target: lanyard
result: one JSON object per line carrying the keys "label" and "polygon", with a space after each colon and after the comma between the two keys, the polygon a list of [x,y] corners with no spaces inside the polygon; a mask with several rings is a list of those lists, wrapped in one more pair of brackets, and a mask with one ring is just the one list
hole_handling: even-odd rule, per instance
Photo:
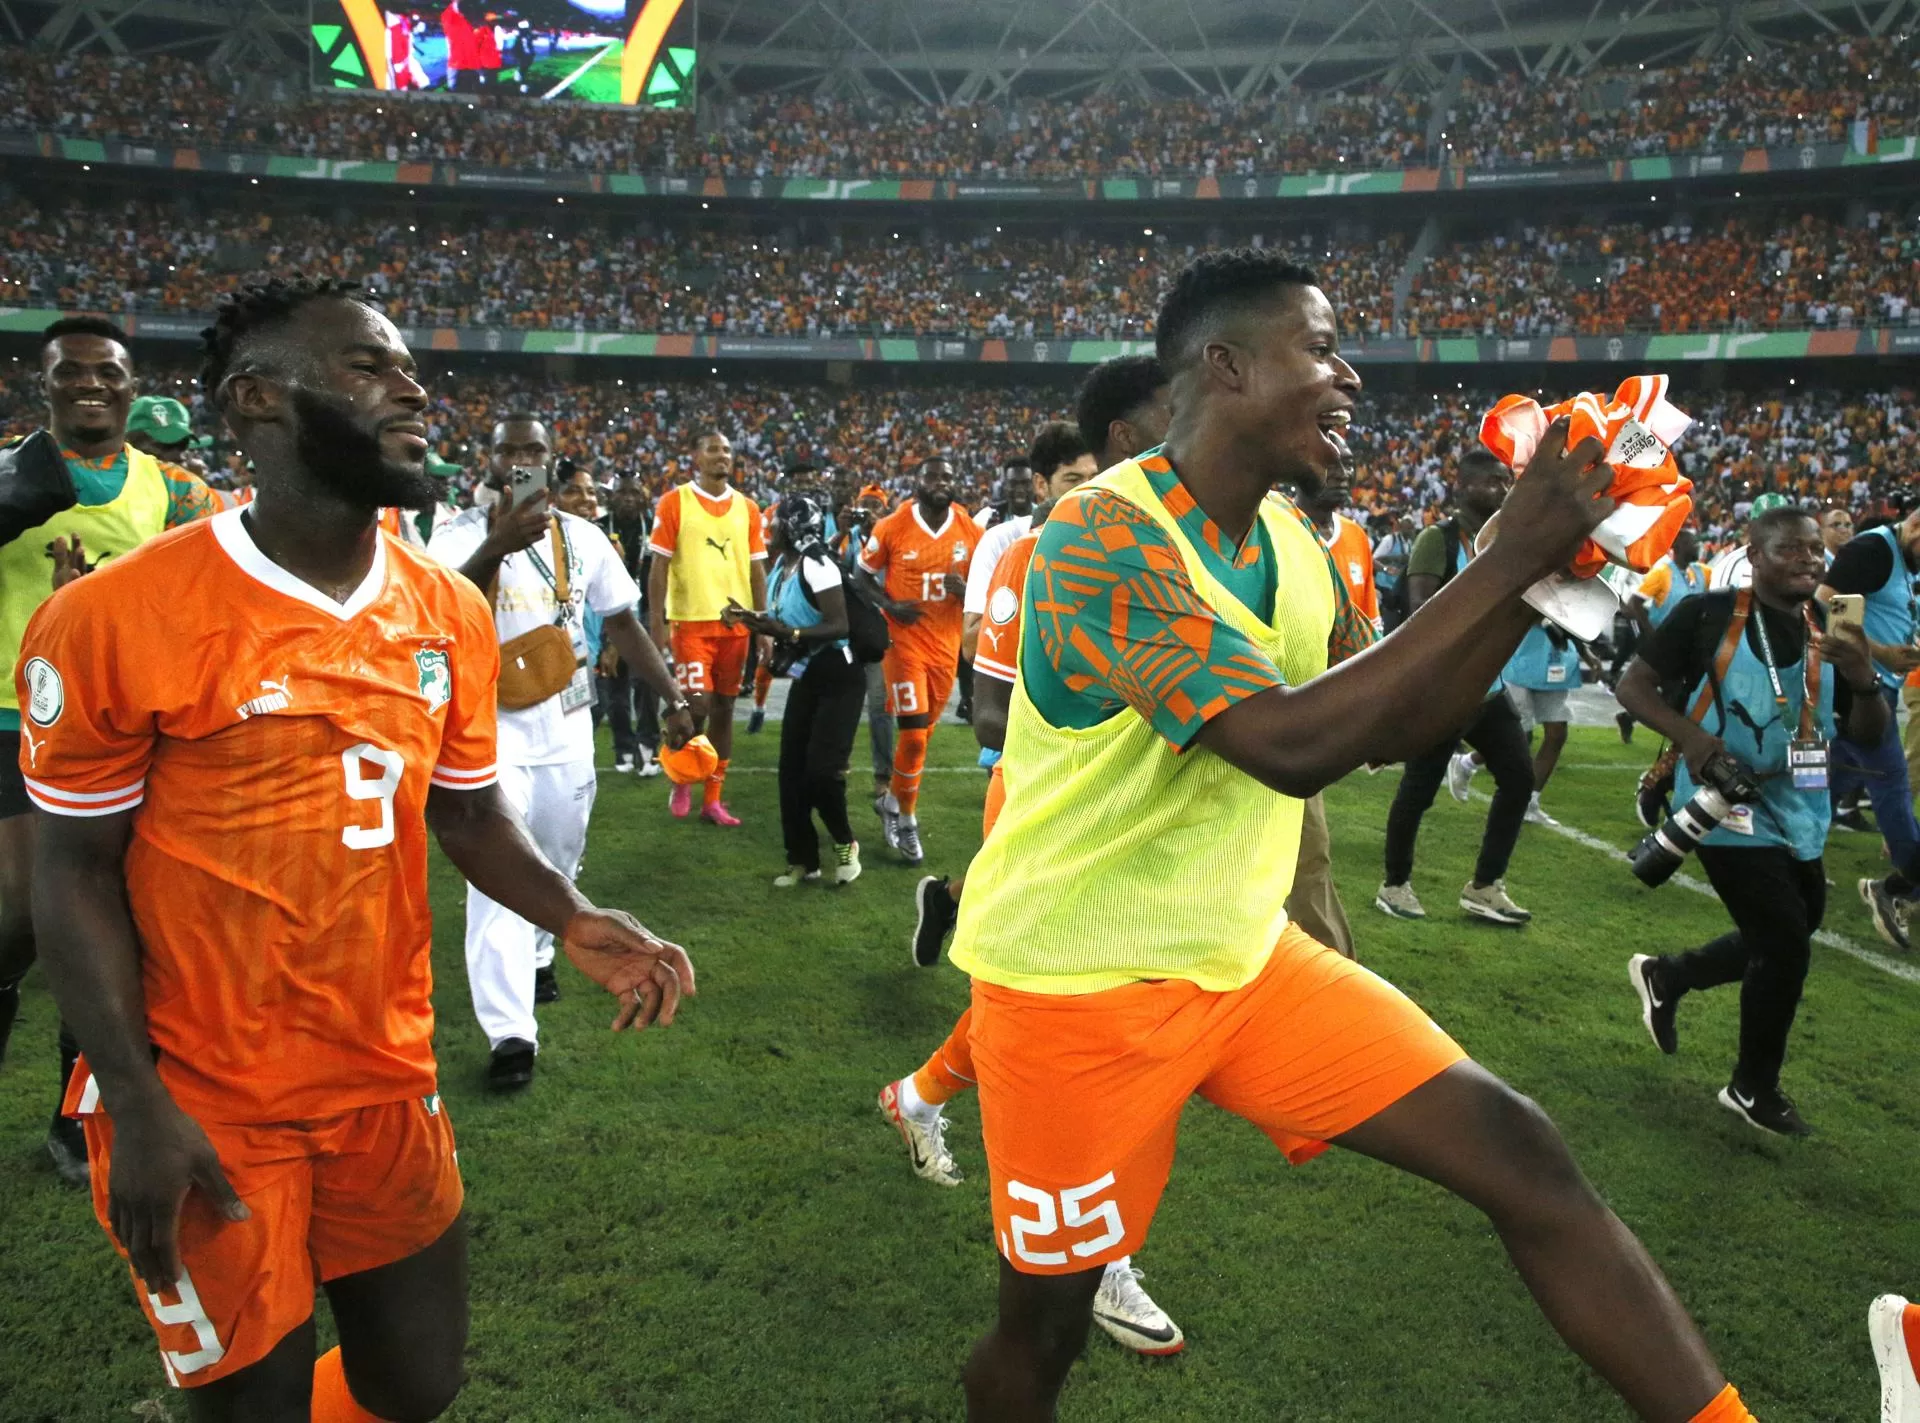
{"label": "lanyard", "polygon": [[[1813,625],[1811,614],[1803,607],[1802,611],[1807,623],[1809,635],[1802,664],[1803,676],[1803,701],[1800,711],[1798,740],[1805,741],[1813,740],[1815,711],[1820,696],[1821,676],[1818,654],[1812,639]],[[1763,606],[1753,620],[1764,662],[1775,700],[1783,721],[1787,702],[1777,668],[1766,627]]]}

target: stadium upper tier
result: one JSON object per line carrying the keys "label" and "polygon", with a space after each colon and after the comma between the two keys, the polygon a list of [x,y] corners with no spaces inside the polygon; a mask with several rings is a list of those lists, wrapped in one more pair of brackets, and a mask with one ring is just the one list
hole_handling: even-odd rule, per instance
{"label": "stadium upper tier", "polygon": [[[158,202],[43,208],[20,199],[0,205],[0,306],[210,314],[220,293],[242,280],[319,271],[363,280],[403,327],[696,334],[771,339],[934,337],[979,341],[1148,340],[1164,286],[1195,249],[1180,231],[1071,238],[982,230],[941,240],[883,229],[800,242],[713,225],[677,224],[648,235],[590,224],[437,223],[419,211],[337,219],[232,209],[191,219]],[[1445,337],[1517,338],[1892,328],[1920,333],[1920,227],[1874,208],[1850,224],[1808,215],[1673,217],[1663,224],[1624,222],[1514,229],[1509,236],[1453,243],[1416,257],[1407,234],[1264,236],[1318,272],[1353,343]],[[1255,233],[1223,231],[1214,242],[1248,242]]]}
{"label": "stadium upper tier", "polygon": [[1469,79],[1436,96],[1380,91],[1270,95],[1241,104],[1202,99],[1091,98],[1069,101],[1017,97],[950,107],[772,95],[710,106],[699,118],[682,112],[324,95],[216,75],[196,61],[156,53],[134,60],[10,50],[0,71],[0,117],[13,131],[377,164],[453,164],[530,174],[678,175],[679,179],[818,179],[974,181],[1199,178],[1217,186],[1190,196],[1232,194],[1235,180],[1271,175],[1396,170],[1490,174],[1567,164],[1757,150],[1799,150],[1823,164],[1910,140],[1920,123],[1920,36],[1834,37],[1752,54],[1733,44],[1714,57],[1663,68],[1599,69],[1577,80]]}
{"label": "stadium upper tier", "polygon": [[[913,462],[934,451],[950,453],[961,471],[961,499],[976,509],[992,497],[1003,460],[1023,454],[1041,423],[1070,414],[1071,386],[850,388],[814,383],[743,383],[709,380],[565,382],[547,377],[459,371],[428,374],[428,434],[442,455],[463,467],[462,488],[483,465],[493,422],[509,409],[538,411],[553,429],[556,452],[582,462],[602,481],[633,472],[657,492],[691,475],[691,436],[717,426],[737,445],[736,483],[755,493],[778,493],[780,472],[802,462],[831,467],[847,489],[871,482],[904,494]],[[1798,386],[1776,391],[1705,391],[1680,382],[1672,398],[1696,420],[1676,450],[1683,469],[1695,482],[1701,527],[1719,535],[1735,526],[1737,504],[1774,489],[1804,500],[1834,500],[1863,511],[1907,490],[1920,457],[1920,412],[1911,389],[1847,392]],[[1480,415],[1506,391],[1492,388],[1439,394],[1364,393],[1351,439],[1358,464],[1354,505],[1379,520],[1402,513],[1420,514],[1442,502],[1452,458],[1476,437]],[[44,396],[29,362],[19,361],[0,382],[0,433],[21,433],[43,420]],[[213,430],[192,370],[142,359],[142,390],[175,395],[194,406],[196,428]]]}

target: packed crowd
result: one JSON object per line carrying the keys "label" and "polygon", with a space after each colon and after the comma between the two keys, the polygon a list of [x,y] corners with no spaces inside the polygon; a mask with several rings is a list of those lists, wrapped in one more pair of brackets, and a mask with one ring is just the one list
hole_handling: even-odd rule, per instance
{"label": "packed crowd", "polygon": [[[1029,339],[1138,338],[1149,334],[1166,272],[1192,253],[1144,233],[1126,242],[1004,236],[924,243],[902,234],[795,248],[772,239],[691,229],[653,236],[627,231],[438,225],[401,216],[364,217],[352,224],[306,217],[233,212],[189,221],[160,204],[129,203],[111,210],[73,205],[51,210],[16,201],[0,205],[0,303],[120,312],[147,310],[209,311],[234,281],[298,271],[358,278],[381,296],[394,320],[414,326],[482,326],[797,336],[922,333]],[[1405,261],[1405,242],[1398,235],[1369,243],[1298,238],[1289,244],[1340,293],[1349,330],[1361,337],[1391,332],[1394,280]]]}
{"label": "packed crowd", "polygon": [[449,161],[498,168],[676,173],[744,177],[1074,178],[1101,175],[1242,175],[1457,164],[1497,166],[1716,148],[1850,141],[1857,123],[1884,137],[1911,132],[1920,116],[1920,38],[1911,33],[1883,38],[1831,37],[1750,54],[1735,44],[1714,57],[1660,70],[1629,66],[1595,72],[1577,83],[1532,81],[1516,74],[1465,80],[1441,117],[1428,97],[1383,90],[1261,96],[1240,104],[1217,98],[1087,98],[1070,101],[1004,97],[969,105],[928,106],[882,99],[764,96],[716,104],[698,128],[689,112],[542,105],[539,123],[528,123],[524,100],[397,100],[388,95],[314,95],[288,81],[218,76],[196,61],[160,54],[130,60],[9,50],[0,71],[0,124],[22,130],[370,161]]}
{"label": "packed crowd", "polygon": [[[1187,245],[1144,230],[1127,239],[985,235],[926,241],[900,232],[795,246],[770,237],[690,228],[665,232],[446,224],[402,215],[364,216],[351,224],[287,214],[225,212],[189,220],[159,204],[45,208],[17,199],[0,205],[0,303],[92,310],[206,312],[235,280],[304,270],[360,279],[381,296],[393,318],[407,325],[788,336],[925,334],[1032,339],[1148,337],[1166,275],[1192,255]],[[1348,339],[1436,335],[1490,336],[1847,328],[1920,322],[1920,225],[1876,210],[1855,225],[1806,216],[1790,222],[1742,221],[1523,228],[1518,234],[1446,245],[1414,267],[1406,301],[1396,308],[1395,284],[1408,260],[1404,236],[1278,238],[1336,294]]]}
{"label": "packed crowd", "polygon": [[1446,334],[1517,338],[1557,334],[1825,329],[1907,324],[1920,319],[1920,226],[1876,209],[1857,225],[1804,216],[1790,223],[1728,221],[1698,227],[1685,219],[1657,227],[1638,224],[1528,228],[1518,235],[1450,245],[1427,259],[1412,276],[1408,300],[1398,314],[1398,328],[1412,336]]}
{"label": "packed crowd", "polygon": [[[428,434],[443,458],[462,468],[455,490],[470,490],[494,422],[504,410],[533,409],[549,421],[558,453],[581,463],[604,482],[632,472],[656,494],[691,476],[691,433],[714,426],[728,434],[737,451],[736,480],[756,496],[777,496],[783,471],[804,463],[836,470],[848,489],[871,483],[904,495],[916,460],[938,450],[956,460],[962,502],[977,509],[993,500],[1003,463],[1022,454],[1041,423],[1065,414],[1069,392],[1037,386],[845,388],[820,385],[614,379],[561,385],[540,376],[458,372],[429,377]],[[1852,392],[1794,387],[1772,392],[1682,392],[1674,398],[1696,421],[1676,450],[1683,470],[1693,481],[1701,528],[1713,539],[1729,537],[1754,495],[1777,490],[1809,504],[1844,503],[1863,516],[1903,493],[1920,461],[1920,408],[1911,389]],[[1504,391],[1363,395],[1352,441],[1358,463],[1353,512],[1371,526],[1404,514],[1430,518],[1444,501],[1453,458],[1476,439],[1479,417]],[[15,362],[0,385],[0,434],[22,433],[42,419],[43,398],[28,362]],[[198,429],[214,434],[188,369],[143,371],[145,387],[192,405]],[[216,485],[227,477],[218,448],[207,457]]]}

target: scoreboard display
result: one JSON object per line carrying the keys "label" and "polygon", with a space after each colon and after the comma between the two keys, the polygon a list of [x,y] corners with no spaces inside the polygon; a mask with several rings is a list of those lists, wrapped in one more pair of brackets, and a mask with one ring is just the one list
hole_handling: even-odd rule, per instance
{"label": "scoreboard display", "polygon": [[673,108],[693,107],[697,0],[446,0],[442,3],[406,3],[402,0],[311,0],[311,75],[315,87],[519,97],[547,101]]}

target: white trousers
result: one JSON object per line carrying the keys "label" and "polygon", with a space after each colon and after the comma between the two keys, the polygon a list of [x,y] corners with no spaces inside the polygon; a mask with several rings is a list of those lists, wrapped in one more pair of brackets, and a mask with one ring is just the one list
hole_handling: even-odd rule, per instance
{"label": "white trousers", "polygon": [[[465,946],[470,989],[476,1017],[492,1048],[510,1038],[538,1042],[533,1000],[535,968],[549,965],[555,956],[553,937],[470,886],[467,897]],[[499,765],[498,778],[502,794],[525,821],[536,847],[555,868],[570,878],[578,874],[598,783],[592,759],[562,764],[533,766]]]}

